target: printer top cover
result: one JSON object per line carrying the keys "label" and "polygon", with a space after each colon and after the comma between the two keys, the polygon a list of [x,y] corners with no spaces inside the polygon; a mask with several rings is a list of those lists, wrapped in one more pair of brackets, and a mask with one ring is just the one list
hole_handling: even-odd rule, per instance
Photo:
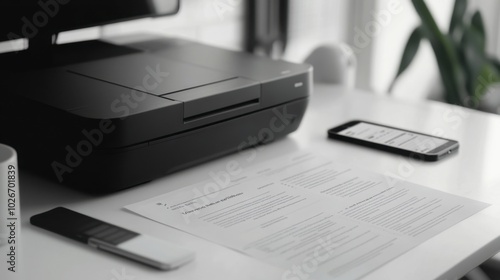
{"label": "printer top cover", "polygon": [[94,192],[109,192],[137,185],[203,161],[277,139],[297,129],[306,108],[308,97],[311,91],[312,71],[311,66],[274,60],[245,53],[231,51],[183,40],[163,38],[116,47],[116,51],[88,50],[97,53],[107,53],[104,57],[79,58],[69,51],[51,61],[62,61],[49,67],[24,68],[3,74],[6,92],[0,115],[7,120],[3,126],[12,133],[0,135],[0,141],[11,145],[18,150],[21,164],[58,182]]}

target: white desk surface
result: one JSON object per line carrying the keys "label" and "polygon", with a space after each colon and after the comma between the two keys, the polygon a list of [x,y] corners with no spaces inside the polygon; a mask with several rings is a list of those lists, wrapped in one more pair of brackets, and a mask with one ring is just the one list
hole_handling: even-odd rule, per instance
{"label": "white desk surface", "polygon": [[[317,85],[305,117],[298,131],[283,139],[265,146],[259,151],[253,164],[302,149],[312,149],[328,157],[353,166],[382,173],[389,172],[403,177],[412,182],[454,194],[493,204],[489,208],[449,229],[383,266],[362,279],[419,279],[456,279],[487,259],[500,250],[500,127],[500,117],[433,102],[412,103],[326,85]],[[24,279],[70,280],[173,279],[282,279],[283,270],[222,246],[124,211],[123,206],[207,179],[211,171],[223,170],[227,161],[234,160],[244,162],[242,154],[234,154],[156,180],[144,185],[102,197],[95,197],[62,187],[25,173],[21,178],[21,197],[23,222],[21,232],[22,257],[20,264]],[[63,206],[132,230],[165,239],[195,250],[197,254],[196,260],[174,271],[169,272],[159,271],[56,235],[30,225],[28,217],[57,206]],[[455,139],[460,142],[460,152],[436,163],[408,161],[404,157],[327,139],[327,129],[353,119],[362,119],[431,134],[442,131],[444,137]]]}

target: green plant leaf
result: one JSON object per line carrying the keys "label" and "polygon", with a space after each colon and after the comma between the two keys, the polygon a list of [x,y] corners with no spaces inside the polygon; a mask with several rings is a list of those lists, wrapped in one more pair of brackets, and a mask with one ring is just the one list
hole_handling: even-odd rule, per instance
{"label": "green plant leaf", "polygon": [[403,53],[398,71],[394,79],[389,88],[389,93],[391,93],[396,81],[401,74],[406,70],[413,60],[417,53],[422,39],[422,33],[420,27],[416,27],[413,31],[410,36],[403,52]]}
{"label": "green plant leaf", "polygon": [[466,45],[470,47],[471,49],[478,57],[485,58],[487,57],[487,54],[485,50],[484,38],[480,31],[479,31],[475,28],[472,26],[464,28],[464,32],[460,44],[462,46]]}
{"label": "green plant leaf", "polygon": [[466,101],[468,97],[465,85],[464,77],[456,50],[451,39],[442,34],[427,6],[423,0],[411,0],[422,22],[422,33],[429,40],[434,51],[443,83],[446,90],[446,100],[450,103],[462,105],[466,105]]}
{"label": "green plant leaf", "polygon": [[478,107],[482,98],[486,95],[491,88],[491,85],[500,82],[500,75],[498,70],[490,63],[484,63],[478,75],[474,76],[474,88],[471,94],[471,105]]}
{"label": "green plant leaf", "polygon": [[477,10],[472,17],[471,20],[471,28],[473,28],[476,34],[475,35],[481,47],[481,50],[484,52],[486,48],[486,37],[484,23],[481,13]]}
{"label": "green plant leaf", "polygon": [[467,0],[456,0],[451,18],[449,29],[449,33],[455,41],[459,41],[464,23],[464,17],[467,7]]}
{"label": "green plant leaf", "polygon": [[490,89],[492,84],[500,82],[500,75],[499,66],[495,60],[488,57],[485,51],[484,44],[484,34],[476,27],[471,25],[471,26],[465,30],[461,43],[462,52],[464,56],[464,68],[467,72],[467,80],[468,90],[470,98],[468,104],[470,106],[478,107],[482,98],[487,94]]}
{"label": "green plant leaf", "polygon": [[466,72],[466,82],[469,96],[473,97],[477,87],[475,79],[483,72],[484,65],[489,63],[489,61],[484,50],[484,48],[482,36],[478,30],[471,26],[465,29],[460,45],[463,58],[463,67]]}

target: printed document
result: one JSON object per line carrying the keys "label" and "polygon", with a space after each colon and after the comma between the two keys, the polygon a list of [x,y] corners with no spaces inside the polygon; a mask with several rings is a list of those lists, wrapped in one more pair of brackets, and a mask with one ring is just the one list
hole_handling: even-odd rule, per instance
{"label": "printed document", "polygon": [[386,176],[349,167],[331,159],[326,159],[307,152],[270,161],[253,168],[240,169],[236,162],[229,163],[226,171],[212,174],[212,180],[190,186],[124,207],[142,216],[231,248],[264,261],[283,268],[282,279],[357,279],[363,276],[430,238],[489,206],[484,203],[446,193]]}

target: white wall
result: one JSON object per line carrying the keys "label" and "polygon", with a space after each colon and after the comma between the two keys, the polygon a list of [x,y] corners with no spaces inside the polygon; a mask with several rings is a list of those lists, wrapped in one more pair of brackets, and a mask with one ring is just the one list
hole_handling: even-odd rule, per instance
{"label": "white wall", "polygon": [[146,19],[107,26],[103,28],[103,36],[114,36],[124,34],[146,32],[178,37],[194,40],[213,45],[220,46],[232,49],[242,49],[243,45],[244,31],[244,14],[245,0],[181,0],[181,9],[177,15],[154,19]]}
{"label": "white wall", "polygon": [[[291,13],[290,40],[288,48],[285,53],[285,59],[300,62],[318,45],[328,43],[347,42],[352,46],[358,58],[358,65],[356,87],[373,91],[385,95],[398,69],[404,47],[412,30],[421,23],[410,0],[291,0]],[[392,94],[396,97],[413,100],[439,96],[443,91],[434,53],[429,43],[425,40],[421,45],[417,57],[404,75],[399,78]],[[483,14],[489,39],[487,43],[488,50],[493,54],[500,56],[500,0],[469,0],[469,10],[473,11],[479,8]],[[425,0],[441,29],[447,31],[455,0]]]}
{"label": "white wall", "polygon": [[[425,41],[421,46],[418,54],[413,64],[401,78],[396,85],[394,89],[393,95],[397,97],[402,97],[410,99],[419,99],[427,97],[429,95],[439,95],[442,90],[439,78],[440,76],[434,53],[428,41]],[[375,90],[385,92],[395,76],[408,36],[413,29],[420,24],[420,20],[414,10],[413,6],[409,0],[402,1],[405,8],[403,12],[387,35],[386,40],[382,40],[377,47],[383,55],[377,58],[379,63],[386,63],[393,66],[388,69],[387,73],[380,72],[379,75],[374,77],[374,86]],[[433,14],[438,25],[443,31],[448,29],[455,0],[442,0],[440,1],[426,1],[429,8]],[[382,51],[393,46],[392,52]]]}
{"label": "white wall", "polygon": [[[386,11],[390,2],[397,1],[401,6],[401,12],[392,16],[390,20],[373,39],[371,43],[372,52],[371,61],[367,62],[360,61],[361,67],[365,64],[369,65],[371,74],[364,83],[365,87],[381,94],[385,94],[397,71],[405,44],[412,30],[421,23],[410,0],[378,0],[376,7],[371,13],[376,14]],[[394,97],[415,100],[437,96],[443,92],[439,72],[434,54],[429,43],[425,41],[420,47],[419,53],[410,67],[399,79],[392,93]],[[479,8],[485,18],[489,40],[487,49],[493,54],[500,55],[498,37],[499,33],[498,26],[498,17],[500,6],[500,0],[470,0],[469,10],[473,11]],[[448,29],[452,11],[455,0],[430,1],[426,1],[438,24],[444,31]],[[365,19],[365,24],[374,18]],[[359,0],[363,1],[373,1],[371,0]]]}
{"label": "white wall", "polygon": [[[113,37],[128,34],[141,33],[145,32],[185,38],[203,42],[209,44],[239,50],[243,48],[244,41],[244,9],[248,0],[181,0],[181,9],[178,14],[156,19],[141,19],[128,22],[109,25],[103,27],[91,28],[69,32],[65,32],[59,35],[58,43],[66,43],[76,41]],[[322,44],[341,42],[345,41],[349,16],[348,12],[349,6],[349,0],[290,0],[291,5],[289,44],[283,58],[295,62],[302,62],[313,49]],[[0,52],[11,48],[12,42],[0,46]]]}
{"label": "white wall", "polygon": [[[372,48],[372,56],[369,65],[371,74],[364,83],[365,87],[379,93],[385,93],[393,79],[397,71],[404,47],[411,32],[420,22],[410,0],[378,0],[374,9],[368,13],[370,17],[365,20],[364,24],[356,27],[364,31],[369,23],[375,21],[379,23],[380,30],[370,37],[370,45],[366,48]],[[439,74],[432,50],[428,43],[423,43],[421,47],[415,61],[400,79],[394,89],[394,96],[413,99],[419,99],[425,97],[438,83]],[[441,28],[447,28],[453,5],[455,0],[426,1]],[[364,61],[360,61],[358,66],[363,67]]]}
{"label": "white wall", "polygon": [[347,12],[349,5],[348,0],[290,0],[289,43],[284,55],[284,59],[296,62],[301,62],[318,46],[324,44],[336,43],[345,41],[346,34],[349,15]]}
{"label": "white wall", "polygon": [[[159,19],[145,19],[111,25],[105,27],[78,31],[73,34],[62,34],[59,42],[68,42],[85,38],[90,39],[142,32],[156,33],[168,36],[175,36],[199,41],[209,44],[232,49],[242,49],[244,36],[244,14],[245,2],[254,0],[182,0],[179,14]],[[321,44],[345,41],[347,29],[349,0],[290,0],[290,10],[289,45],[284,55],[284,59],[296,62],[302,62],[309,53],[316,47]]]}
{"label": "white wall", "polygon": [[480,10],[486,25],[487,41],[487,49],[492,56],[500,57],[500,32],[499,28],[500,22],[500,1],[496,0],[470,0],[470,10],[474,11],[476,10]]}
{"label": "white wall", "polygon": [[[357,87],[375,91],[382,94],[386,92],[397,70],[404,46],[412,29],[420,23],[410,0],[291,0],[290,30],[289,43],[283,58],[300,63],[318,45],[331,43],[348,42],[358,51],[358,60]],[[58,41],[63,42],[145,32],[186,38],[222,47],[239,50],[243,48],[244,30],[244,14],[245,2],[254,0],[182,0],[181,9],[177,15],[156,19],[145,19],[106,26],[102,28],[93,28],[62,34]],[[393,95],[399,98],[420,99],[441,91],[438,71],[433,53],[428,43],[423,43],[415,61],[399,80],[394,89]],[[488,51],[500,57],[499,29],[499,21],[500,0],[469,0],[471,9],[480,8],[487,23],[488,41]],[[455,0],[426,0],[442,29],[447,29],[453,5]],[[10,48],[12,44],[0,45],[0,50]],[[390,12],[396,3],[398,7],[398,13]]]}
{"label": "white wall", "polygon": [[[154,19],[143,19],[93,28],[61,33],[58,39],[58,43],[63,43],[123,35],[128,34],[145,32],[185,38],[232,49],[243,49],[244,27],[244,14],[245,0],[181,0],[181,8],[178,14],[170,16]],[[13,50],[13,46],[17,50],[21,49],[27,45],[22,42],[8,42],[4,43],[0,43],[0,52],[9,51]]]}

